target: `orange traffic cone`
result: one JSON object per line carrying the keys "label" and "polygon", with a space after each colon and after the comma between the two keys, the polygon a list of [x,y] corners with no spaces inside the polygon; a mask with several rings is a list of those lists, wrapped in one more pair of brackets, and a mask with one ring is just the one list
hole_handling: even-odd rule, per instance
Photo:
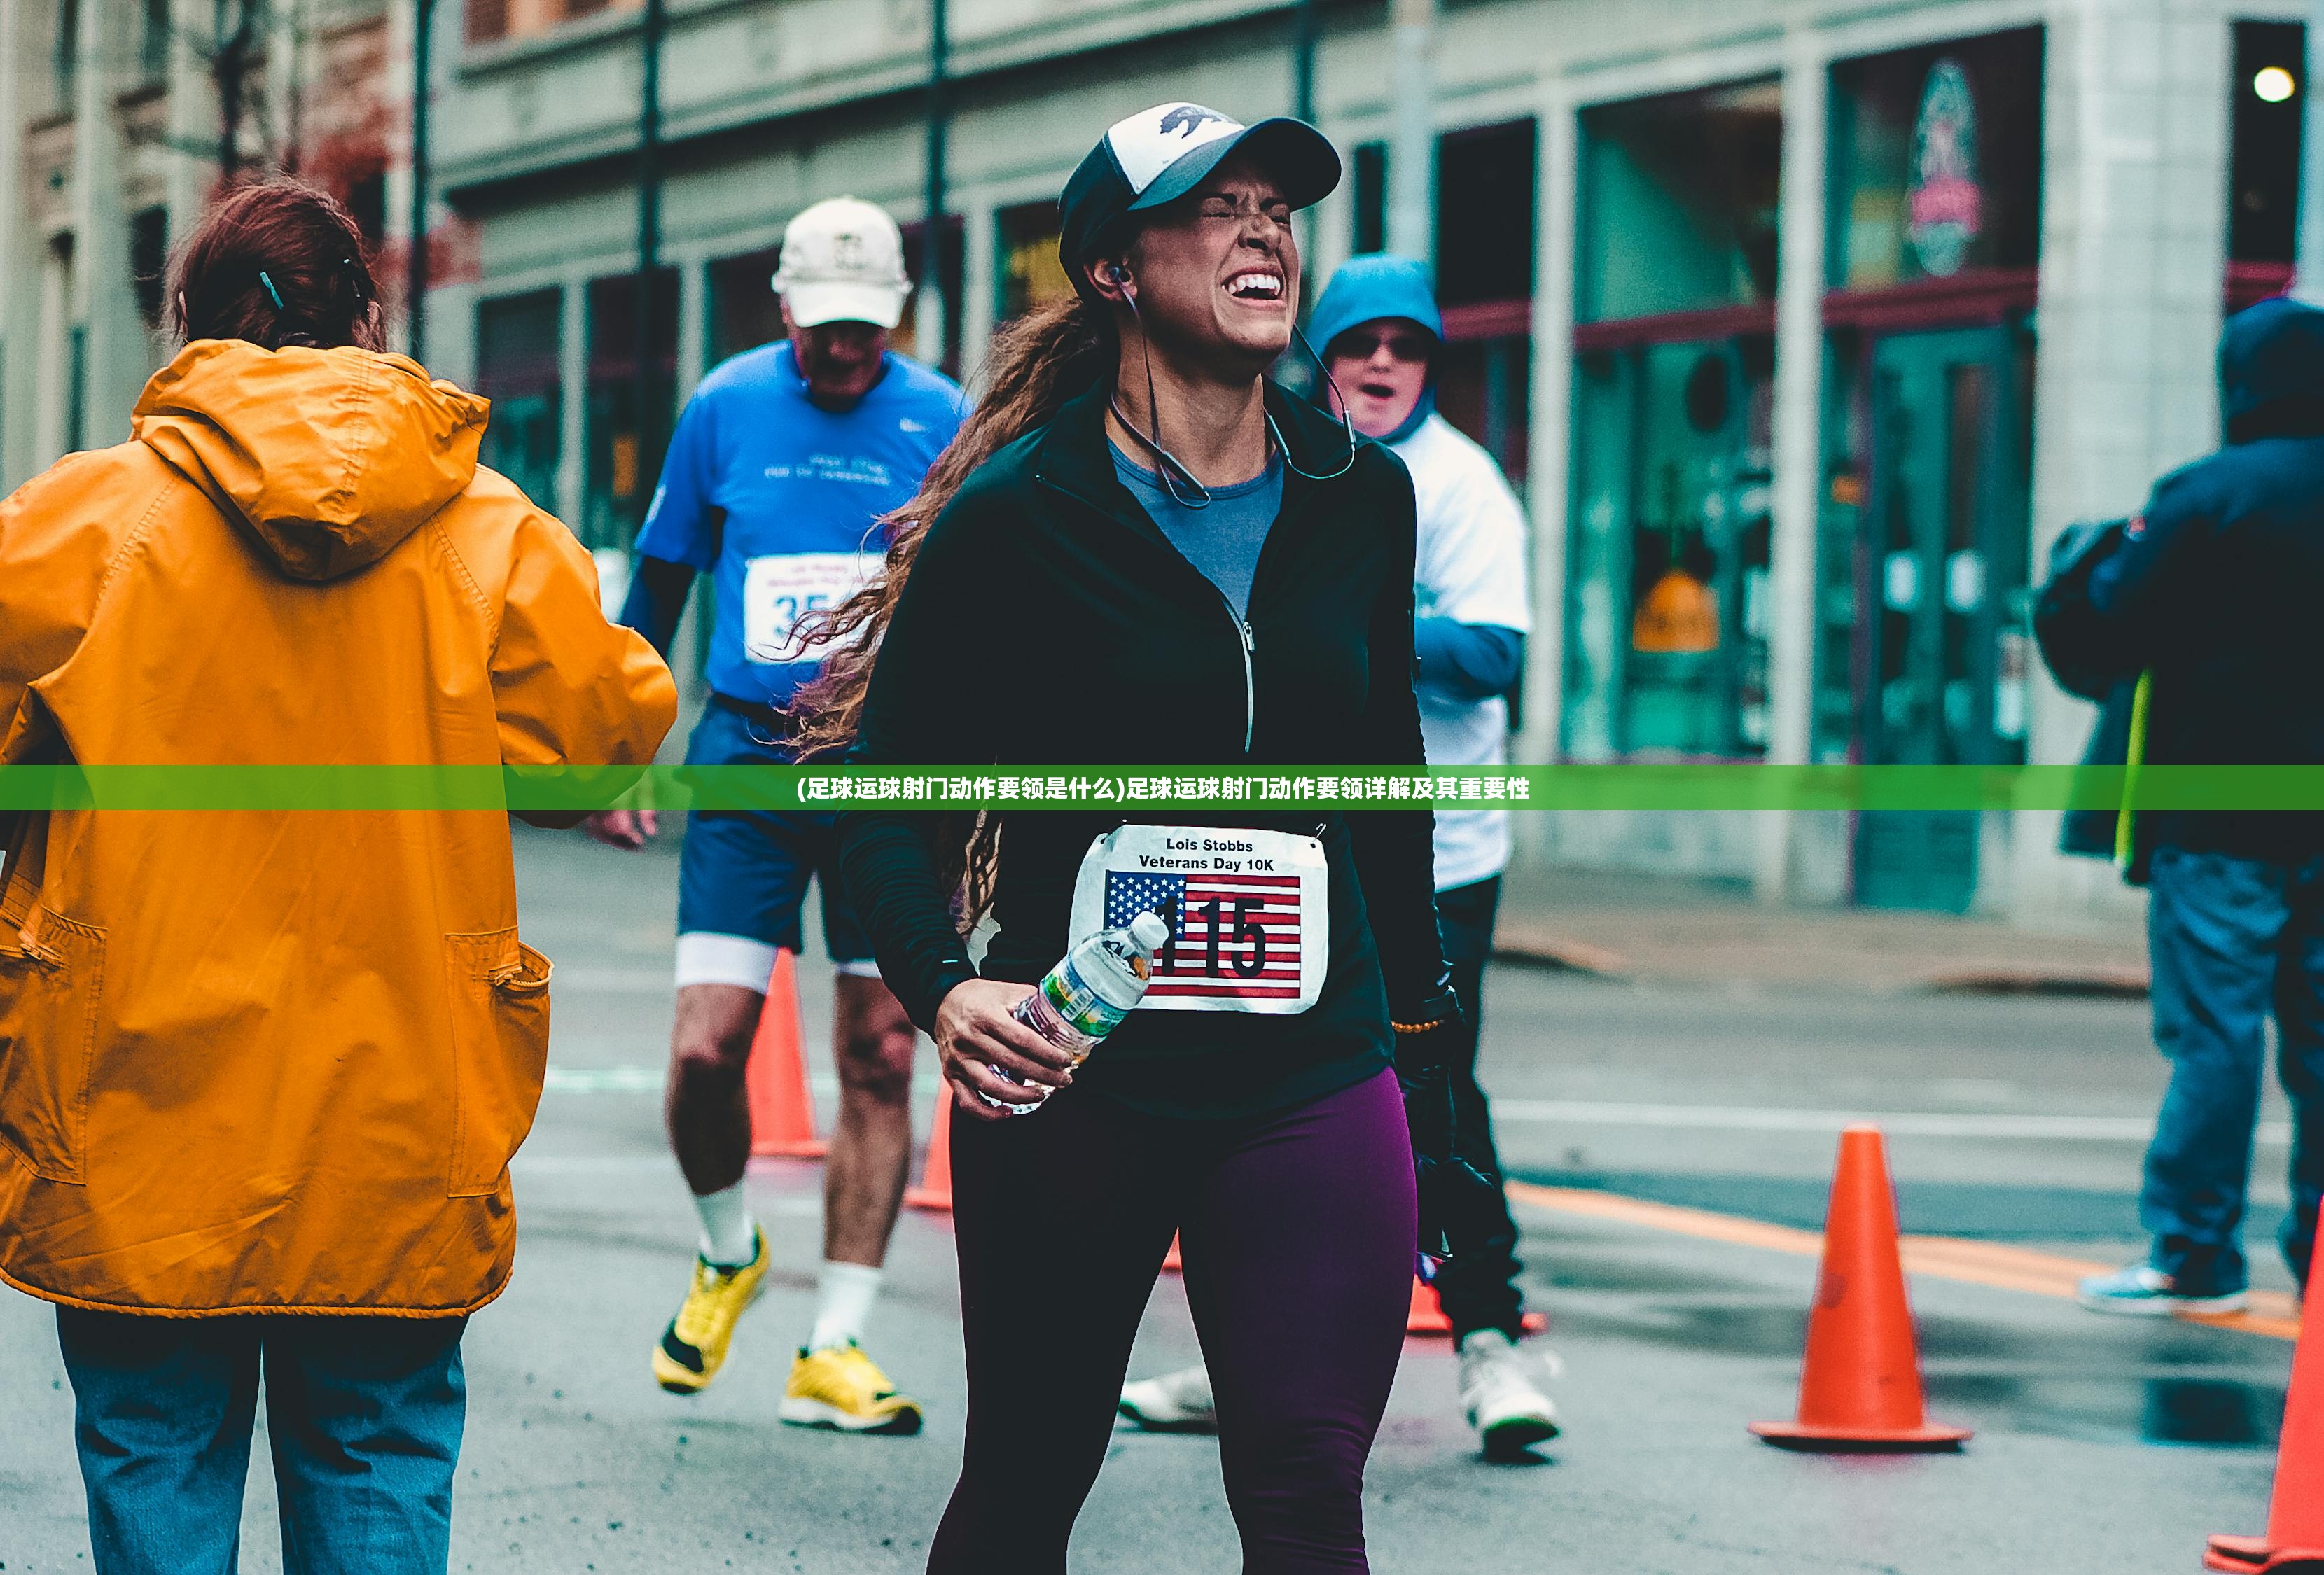
{"label": "orange traffic cone", "polygon": [[[2209,1570],[2312,1575],[2324,1570],[2324,1321],[2304,1312],[2288,1391],[2266,1535],[2258,1538],[2217,1535],[2209,1539],[2203,1567]],[[2310,1294],[2319,1290],[2313,1266],[2324,1263],[2324,1253],[2311,1254]]]}
{"label": "orange traffic cone", "polygon": [[815,1158],[825,1155],[828,1146],[816,1137],[812,1101],[802,1050],[802,1028],[792,953],[778,951],[747,1065],[746,1088],[752,1138],[752,1153],[757,1156]]}
{"label": "orange traffic cone", "polygon": [[[1443,1310],[1441,1293],[1433,1285],[1415,1276],[1413,1285],[1406,1332],[1409,1334],[1448,1335],[1452,1332],[1452,1322]],[[1525,1312],[1521,1317],[1522,1331],[1528,1334],[1542,1332],[1548,1328],[1548,1315],[1536,1312]]]}
{"label": "orange traffic cone", "polygon": [[1925,1418],[1915,1340],[1898,1248],[1898,1226],[1881,1132],[1876,1126],[1856,1125],[1843,1131],[1830,1202],[1815,1301],[1810,1315],[1797,1418],[1794,1423],[1751,1423],[1750,1431],[1778,1446],[1802,1449],[1894,1451],[1953,1449],[1971,1435],[1967,1429],[1931,1425]]}
{"label": "orange traffic cone", "polygon": [[954,1094],[953,1086],[948,1080],[942,1085],[930,1135],[921,1184],[906,1191],[904,1201],[908,1206],[927,1210],[950,1211],[953,1202],[949,1140]]}

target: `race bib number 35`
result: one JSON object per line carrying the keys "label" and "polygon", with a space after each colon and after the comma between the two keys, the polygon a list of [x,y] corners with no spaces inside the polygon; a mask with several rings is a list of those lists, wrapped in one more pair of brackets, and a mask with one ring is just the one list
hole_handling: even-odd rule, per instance
{"label": "race bib number 35", "polygon": [[742,596],[745,652],[752,661],[774,665],[821,659],[822,649],[808,651],[798,642],[797,626],[803,614],[839,605],[879,574],[885,558],[881,553],[808,553],[760,557],[748,561]]}
{"label": "race bib number 35", "polygon": [[1290,1015],[1305,1011],[1317,1001],[1328,963],[1327,861],[1320,841],[1282,833],[1233,828],[1127,825],[1095,839],[1081,863],[1069,924],[1074,943],[1151,910],[1171,926],[1171,937],[1157,954],[1141,1009]]}

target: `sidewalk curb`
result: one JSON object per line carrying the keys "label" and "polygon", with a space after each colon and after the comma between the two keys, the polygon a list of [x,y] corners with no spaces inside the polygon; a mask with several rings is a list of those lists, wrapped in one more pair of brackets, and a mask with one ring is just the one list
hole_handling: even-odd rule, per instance
{"label": "sidewalk curb", "polygon": [[[1901,990],[1942,994],[2144,999],[2150,994],[2150,973],[2144,966],[2099,964],[2041,966],[1969,963],[1919,977],[1865,983],[1860,987],[1876,994]],[[1496,962],[1612,981],[1634,981],[1645,975],[1631,957],[1614,950],[1553,931],[1504,924],[1496,936],[1493,955]],[[1649,976],[1674,982],[1704,982],[1705,976],[1657,972]]]}
{"label": "sidewalk curb", "polygon": [[1569,936],[1503,923],[1495,935],[1493,955],[1496,961],[1609,979],[1628,979],[1637,972],[1633,962],[1622,953]]}
{"label": "sidewalk curb", "polygon": [[2146,968],[2098,965],[2063,968],[2034,968],[2006,966],[1972,966],[1941,972],[1922,981],[1922,988],[1932,993],[2000,995],[2037,995],[2135,999],[2144,999],[2150,995],[2151,977]]}

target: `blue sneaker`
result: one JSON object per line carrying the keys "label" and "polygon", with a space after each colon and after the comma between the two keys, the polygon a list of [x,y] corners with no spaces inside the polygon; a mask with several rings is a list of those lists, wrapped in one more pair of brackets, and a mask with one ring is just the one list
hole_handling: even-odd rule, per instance
{"label": "blue sneaker", "polygon": [[2086,1309],[2116,1315],[2165,1317],[2181,1313],[2219,1314],[2241,1312],[2248,1302],[2246,1290],[2207,1291],[2181,1284],[2178,1278],[2143,1262],[2108,1274],[2086,1277],[2079,1284],[2076,1301]]}

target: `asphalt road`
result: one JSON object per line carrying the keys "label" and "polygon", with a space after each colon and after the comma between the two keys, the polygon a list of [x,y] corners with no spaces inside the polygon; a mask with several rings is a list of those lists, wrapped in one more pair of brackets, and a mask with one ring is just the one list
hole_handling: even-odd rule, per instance
{"label": "asphalt road", "polygon": [[[1961,1456],[1851,1459],[1785,1455],[1749,1439],[1744,1423],[1790,1413],[1813,1262],[1795,1256],[1527,1207],[1530,1294],[1551,1316],[1568,1433],[1528,1466],[1491,1466],[1475,1457],[1453,1402],[1452,1359],[1442,1342],[1412,1341],[1369,1479],[1375,1568],[1387,1571],[2192,1570],[2207,1533],[2261,1527],[2291,1346],[2241,1331],[2098,1320],[2056,1298],[1924,1277],[1914,1281],[1932,1412],[1978,1429]],[[778,1161],[753,1174],[778,1265],[727,1372],[706,1396],[681,1401],[653,1387],[645,1358],[686,1282],[691,1213],[659,1135],[659,1064],[668,1030],[673,850],[627,857],[566,836],[521,833],[519,859],[528,936],[558,961],[551,1089],[517,1169],[521,1247],[510,1292],[475,1320],[466,1348],[472,1405],[456,1509],[455,1568],[490,1570],[916,1570],[956,1468],[964,1406],[951,1242],[943,1216],[907,1212],[869,1344],[930,1415],[917,1440],[844,1440],[774,1423],[787,1359],[809,1321],[819,1233],[815,1168]],[[1638,986],[1499,968],[1489,989],[1487,1073],[1512,1174],[1802,1226],[1817,1225],[1839,1125],[1885,1116],[1907,1230],[1986,1238],[2099,1260],[2135,1251],[2136,1161],[2163,1074],[2135,1003]],[[66,1392],[44,1307],[0,1291],[0,1571],[88,1569]],[[1211,1442],[1123,1432],[1080,1526],[1075,1570],[1145,1575],[1237,1568]],[[1136,1368],[1148,1372],[1195,1355],[1182,1293],[1165,1278],[1142,1331]],[[263,1447],[245,1516],[244,1570],[279,1570]],[[2256,1231],[2282,1208],[2282,1139],[2263,1134]],[[828,1020],[828,972],[801,972],[815,1055]],[[2263,1285],[2289,1283],[2264,1239],[2254,1239]]]}

